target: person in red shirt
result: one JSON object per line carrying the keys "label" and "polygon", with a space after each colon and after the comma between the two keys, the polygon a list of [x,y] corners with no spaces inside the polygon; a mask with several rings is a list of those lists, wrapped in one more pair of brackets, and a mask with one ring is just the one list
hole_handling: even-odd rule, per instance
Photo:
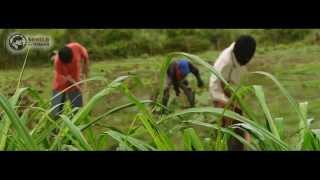
{"label": "person in red shirt", "polygon": [[54,107],[52,113],[54,118],[57,119],[62,112],[64,103],[68,99],[70,100],[73,108],[78,107],[83,107],[83,101],[81,93],[81,85],[77,84],[81,79],[81,74],[83,74],[85,78],[88,77],[89,69],[89,59],[87,51],[85,47],[78,43],[73,42],[68,44],[62,48],[54,55],[52,59],[54,62],[54,71],[55,69],[53,84],[53,91],[52,106]]}

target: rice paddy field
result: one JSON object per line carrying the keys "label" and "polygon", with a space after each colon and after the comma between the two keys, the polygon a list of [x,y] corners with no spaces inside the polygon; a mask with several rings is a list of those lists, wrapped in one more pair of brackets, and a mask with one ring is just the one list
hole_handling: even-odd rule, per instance
{"label": "rice paddy field", "polygon": [[[293,45],[284,45],[264,47],[258,47],[256,55],[248,67],[249,73],[243,80],[242,84],[244,97],[240,101],[244,102],[240,105],[247,108],[245,116],[240,116],[234,113],[213,107],[208,92],[208,80],[213,71],[210,67],[220,53],[216,50],[210,49],[200,53],[190,54],[168,54],[117,59],[109,58],[91,62],[90,67],[90,79],[87,83],[87,88],[83,90],[86,105],[75,116],[69,115],[72,110],[68,104],[64,113],[59,120],[53,121],[48,115],[50,111],[50,101],[52,90],[53,67],[50,61],[46,64],[36,67],[30,66],[27,58],[19,89],[17,86],[22,67],[23,61],[15,68],[0,70],[0,89],[1,95],[0,102],[2,110],[0,125],[0,150],[226,150],[226,139],[231,136],[236,136],[232,131],[233,127],[223,128],[219,126],[219,117],[223,114],[228,117],[232,117],[241,121],[236,127],[241,127],[252,134],[253,140],[249,143],[238,137],[246,146],[248,150],[320,150],[318,128],[320,128],[320,100],[319,96],[320,82],[320,47],[316,45],[306,45],[297,43]],[[169,61],[181,57],[187,57],[199,67],[201,75],[205,83],[205,88],[199,89],[196,85],[195,78],[190,74],[188,78],[196,92],[196,108],[188,108],[188,103],[184,96],[177,97],[172,93],[167,113],[158,113],[162,106],[158,104],[164,75],[163,70]],[[54,128],[58,128],[58,135],[52,133]],[[261,73],[252,73],[257,71]]]}

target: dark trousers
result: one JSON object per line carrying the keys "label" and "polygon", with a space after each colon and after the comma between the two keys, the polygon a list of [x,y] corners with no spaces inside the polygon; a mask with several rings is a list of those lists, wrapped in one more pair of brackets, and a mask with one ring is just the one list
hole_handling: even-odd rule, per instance
{"label": "dark trousers", "polygon": [[[183,90],[184,94],[186,95],[188,100],[191,107],[194,107],[195,103],[195,99],[194,94],[192,90],[189,86],[189,84],[187,80],[183,80],[179,82],[179,88]],[[169,102],[170,94],[170,90],[173,85],[171,79],[169,78],[167,78],[164,90],[163,101],[163,105],[167,106],[168,100]]]}
{"label": "dark trousers", "polygon": [[[230,137],[228,141],[228,149],[231,151],[244,151],[245,149],[244,145],[239,141],[235,138],[234,137]],[[236,123],[238,123],[239,122],[232,119],[224,117],[222,120],[222,127],[227,127]],[[246,139],[246,135],[248,138],[248,134],[247,134],[242,130],[238,128],[237,127],[234,131],[236,134]],[[224,108],[225,106],[226,105],[222,102],[218,101],[214,101],[213,103],[215,107],[220,108]],[[242,115],[242,110],[237,107],[233,107],[232,110],[237,113],[241,115]]]}
{"label": "dark trousers", "polygon": [[73,108],[78,107],[82,107],[83,105],[83,101],[82,96],[80,91],[67,92],[61,93],[59,91],[53,90],[53,96],[54,98],[52,100],[52,107],[55,107],[52,112],[52,115],[56,120],[63,111],[64,103],[69,99]]}

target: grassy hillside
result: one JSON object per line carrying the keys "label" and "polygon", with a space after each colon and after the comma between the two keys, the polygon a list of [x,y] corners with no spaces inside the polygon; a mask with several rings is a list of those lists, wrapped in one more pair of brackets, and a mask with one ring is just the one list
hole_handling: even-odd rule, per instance
{"label": "grassy hillside", "polygon": [[[4,42],[10,33],[15,32],[34,35],[39,34],[48,35],[52,37],[54,41],[52,49],[57,49],[61,47],[66,43],[72,41],[76,41],[81,43],[87,47],[90,54],[91,59],[95,61],[110,59],[120,59],[138,57],[146,57],[164,54],[175,51],[182,51],[192,53],[200,53],[209,50],[221,50],[231,43],[239,34],[250,34],[256,38],[259,47],[272,47],[281,44],[286,45],[299,42],[307,45],[318,44],[320,41],[319,30],[315,29],[311,30],[305,29],[272,29],[268,30],[260,29],[67,29],[69,30],[61,29],[6,29],[0,31],[0,40]],[[14,56],[8,53],[1,43],[0,60],[0,69],[14,68],[23,61],[24,55]],[[48,51],[33,51],[29,58],[29,64],[35,65],[44,65],[48,64]]]}
{"label": "grassy hillside", "polygon": [[[317,60],[320,55],[320,47],[316,45],[309,45],[307,46],[302,43],[297,43],[293,45],[284,45],[259,47],[256,55],[249,67],[249,72],[258,71],[265,71],[274,75],[285,87],[298,102],[308,101],[310,105],[309,110],[310,114],[315,120],[311,127],[320,128],[319,119],[320,113],[320,101],[318,95],[320,84],[320,62]],[[165,58],[163,55],[156,55],[128,58],[107,58],[96,61],[91,64],[91,77],[102,76],[112,80],[122,75],[134,74],[139,76],[143,83],[143,87],[137,83],[128,84],[130,89],[139,99],[153,99],[159,87],[159,70]],[[244,80],[244,84],[252,85],[253,84],[262,85],[266,94],[268,104],[273,117],[284,117],[285,127],[285,141],[292,143],[296,143],[298,127],[298,119],[289,105],[286,99],[270,80],[256,75],[250,75]],[[49,99],[51,95],[51,82],[53,75],[53,68],[50,63],[46,63],[38,68],[33,66],[30,59],[27,64],[27,68],[22,81],[23,86],[29,86],[35,88],[44,99]],[[105,126],[110,126],[118,128],[122,130],[128,130],[131,126],[134,118],[138,111],[136,108],[131,108],[115,114],[105,119],[95,126],[95,133],[103,132]],[[0,92],[8,96],[12,95],[16,86],[16,82],[21,64],[16,69],[6,70],[0,70]],[[107,111],[116,106],[128,103],[128,99],[119,92],[105,98],[96,105],[93,111],[93,115],[97,116]],[[201,74],[206,83],[205,89],[199,89],[195,87],[195,79],[191,76],[187,78],[191,80],[193,86],[197,92],[197,106],[211,106],[207,88],[208,84],[209,72],[201,67]],[[187,104],[186,100],[183,96],[178,99],[173,96],[169,108],[177,111],[185,108]],[[217,58],[219,51],[212,49],[197,54],[202,58],[211,63]],[[89,83],[88,93],[90,97],[94,96],[97,92],[103,88],[101,82],[93,83]],[[260,108],[252,100],[252,110],[264,121]],[[148,139],[145,130],[139,129],[135,136],[144,139]],[[172,132],[172,127],[176,126],[179,122],[174,121],[163,127]],[[25,97],[21,105],[29,105],[32,101],[32,97]],[[206,137],[208,130],[199,128],[200,136]],[[181,135],[174,135],[177,145],[180,141]],[[106,147],[110,149],[114,143],[111,139]],[[181,149],[183,144],[179,144]]]}

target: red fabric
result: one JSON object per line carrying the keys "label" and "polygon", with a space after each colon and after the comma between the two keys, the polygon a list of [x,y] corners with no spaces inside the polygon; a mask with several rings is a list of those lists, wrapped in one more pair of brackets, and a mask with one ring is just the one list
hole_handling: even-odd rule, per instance
{"label": "red fabric", "polygon": [[[81,69],[81,65],[80,61],[83,60],[87,62],[88,62],[88,54],[86,48],[84,48],[81,44],[74,42],[67,44],[67,48],[68,47],[72,49],[73,56],[72,61],[68,64],[63,64],[59,59],[58,54],[54,59],[54,67],[55,71],[53,83],[53,89],[59,91],[61,91],[65,89],[71,85],[72,83],[69,82],[65,77],[69,76],[70,77],[77,82],[81,81],[80,80]],[[71,89],[67,90],[67,92],[75,91],[76,90],[81,90],[76,87],[72,87]]]}
{"label": "red fabric", "polygon": [[176,78],[178,81],[182,80],[184,78],[179,68],[178,64],[175,65]]}

